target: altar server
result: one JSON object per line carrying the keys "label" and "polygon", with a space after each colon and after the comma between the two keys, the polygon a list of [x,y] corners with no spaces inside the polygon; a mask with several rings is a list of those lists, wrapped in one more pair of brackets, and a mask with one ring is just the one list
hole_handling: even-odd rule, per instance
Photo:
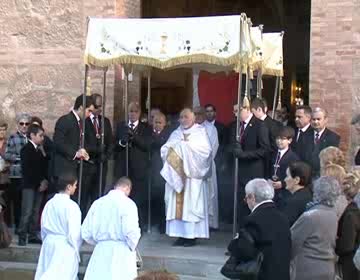
{"label": "altar server", "polygon": [[73,280],[77,279],[80,257],[79,251],[82,242],[81,235],[81,212],[78,205],[69,197],[75,193],[77,186],[77,178],[73,175],[68,175],[64,176],[60,176],[57,183],[60,192],[50,200],[46,204],[42,214],[41,225],[41,235],[43,242],[35,276],[35,280],[48,280],[59,279],[59,277],[63,280]]}
{"label": "altar server", "polygon": [[85,219],[81,230],[83,239],[88,243],[95,246],[94,250],[86,270],[84,280],[112,279],[131,280],[137,277],[136,254],[136,248],[141,235],[139,226],[137,206],[129,197],[132,187],[131,181],[126,177],[121,177],[116,183],[114,189],[109,192],[106,196],[100,198],[93,203]]}

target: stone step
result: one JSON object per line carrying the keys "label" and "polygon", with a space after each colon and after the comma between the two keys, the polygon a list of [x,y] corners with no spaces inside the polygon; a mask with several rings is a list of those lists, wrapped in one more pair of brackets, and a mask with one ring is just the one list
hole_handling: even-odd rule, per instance
{"label": "stone step", "polygon": [[[0,262],[0,280],[33,280],[35,275],[36,268],[36,264],[32,263],[14,262]],[[180,280],[210,280],[223,279],[221,278],[198,277],[186,275],[178,275]],[[83,279],[85,271],[85,267],[80,266],[79,271],[79,280]]]}

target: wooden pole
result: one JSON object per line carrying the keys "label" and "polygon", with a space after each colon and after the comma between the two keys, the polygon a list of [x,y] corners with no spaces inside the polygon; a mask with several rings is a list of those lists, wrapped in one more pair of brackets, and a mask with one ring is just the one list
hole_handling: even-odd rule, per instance
{"label": "wooden pole", "polygon": [[280,78],[278,75],[276,78],[276,83],[274,95],[273,104],[272,118],[274,119],[275,115],[276,105],[277,98],[279,90],[279,84]]}
{"label": "wooden pole", "polygon": [[103,78],[103,89],[102,108],[101,128],[101,151],[99,180],[99,197],[103,196],[102,195],[103,182],[103,178],[104,174],[103,175],[104,169],[103,154],[105,151],[103,150],[105,142],[105,116],[106,96],[106,80],[107,68],[104,69]]}
{"label": "wooden pole", "polygon": [[[243,26],[243,18],[241,15],[240,20],[240,33],[239,40],[240,44],[239,45],[239,53],[240,67],[238,76],[239,78],[238,86],[237,107],[238,105],[236,124],[236,141],[239,142],[240,140],[240,134],[239,136],[240,128],[240,121],[239,123],[240,117],[241,98],[242,78],[242,63],[243,65],[242,56],[241,58],[242,54],[241,34]],[[238,201],[238,196],[237,198],[238,193],[239,183],[238,181],[239,163],[237,158],[235,158],[234,177],[234,193],[233,208],[234,206],[233,213],[233,237],[235,237],[237,233],[237,221],[238,217],[237,213]]]}
{"label": "wooden pole", "polygon": [[[257,96],[258,98],[262,98],[262,63],[258,71],[257,80]],[[263,37],[263,25],[259,25],[259,28],[261,32],[261,40]]]}
{"label": "wooden pole", "polygon": [[[128,73],[127,69],[124,69],[125,76],[124,85],[124,97],[123,101],[124,105],[124,116],[125,124],[127,127],[128,123]],[[129,146],[127,142],[126,147],[126,153],[125,157],[126,165],[126,176],[129,176]]]}
{"label": "wooden pole", "polygon": [[[85,145],[85,129],[86,109],[86,101],[87,85],[89,66],[85,64],[85,72],[84,85],[84,89],[82,101],[83,113],[81,122],[82,124],[81,136],[80,149],[83,149]],[[78,203],[80,207],[81,201],[81,194],[83,178],[83,168],[84,160],[82,157],[80,160],[79,176],[78,195]]]}
{"label": "wooden pole", "polygon": [[[152,191],[151,172],[151,147],[149,150],[149,160],[150,166],[148,172],[148,227],[147,232],[150,233],[151,233],[151,197]],[[148,71],[147,82],[147,91],[148,109],[148,120],[150,123],[151,117],[151,70]],[[149,125],[153,125],[151,124],[149,123]]]}

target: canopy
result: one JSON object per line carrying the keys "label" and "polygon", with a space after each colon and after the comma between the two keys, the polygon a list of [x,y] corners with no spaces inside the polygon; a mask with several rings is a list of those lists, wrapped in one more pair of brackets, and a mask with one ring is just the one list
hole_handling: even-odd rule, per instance
{"label": "canopy", "polygon": [[[165,70],[183,67],[188,67],[215,72],[234,70],[238,72],[241,65],[250,66],[251,72],[263,66],[263,61],[272,61],[271,48],[267,48],[268,60],[263,57],[262,33],[259,28],[250,28],[246,15],[242,15],[227,16],[181,18],[133,19],[103,18],[90,18],[88,24],[88,30],[84,60],[86,64],[101,67],[107,67],[115,64],[130,65],[137,68],[152,67]],[[271,70],[264,72],[273,75],[282,75],[282,63],[279,70]],[[268,62],[265,67],[273,67]],[[281,42],[281,56],[282,54],[282,40]]]}
{"label": "canopy", "polygon": [[[118,64],[143,65],[163,69],[174,68],[180,66],[184,67],[196,64],[205,65],[214,65],[229,70],[237,70],[241,60],[244,64],[248,60],[250,43],[245,40],[241,40],[242,53],[240,55],[240,32],[246,29],[246,16],[225,16],[219,17],[177,18],[145,19],[124,19],[90,18],[88,25],[88,33],[85,54],[85,63],[103,67]],[[244,24],[239,24],[242,19]]]}

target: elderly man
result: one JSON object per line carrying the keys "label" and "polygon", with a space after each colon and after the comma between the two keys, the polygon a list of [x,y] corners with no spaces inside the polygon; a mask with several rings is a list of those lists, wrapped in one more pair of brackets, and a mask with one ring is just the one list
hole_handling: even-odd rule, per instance
{"label": "elderly man", "polygon": [[[239,233],[239,237],[231,242],[228,249],[232,256],[236,257],[240,261],[248,261],[255,258],[259,252],[262,252],[264,257],[258,280],[268,280],[272,279],[281,280],[289,280],[291,249],[291,238],[288,220],[276,207],[272,200],[274,196],[274,189],[265,179],[253,179],[247,183],[245,190],[246,194],[245,199],[251,213],[246,219],[243,227]],[[253,240],[253,242],[249,241],[248,234]]]}
{"label": "elderly man", "polygon": [[5,152],[5,160],[10,163],[10,172],[9,176],[11,183],[10,190],[8,196],[9,209],[11,209],[11,203],[13,203],[14,209],[15,223],[16,227],[18,226],[20,221],[21,199],[22,176],[20,156],[20,152],[23,147],[27,144],[28,140],[26,134],[31,121],[31,116],[25,113],[21,113],[16,116],[17,126],[17,132],[11,135],[8,140]]}
{"label": "elderly man", "polygon": [[191,109],[184,109],[180,114],[180,127],[174,131],[167,142],[161,149],[161,154],[164,164],[161,174],[166,181],[165,199],[166,209],[166,233],[172,237],[180,237],[173,246],[194,246],[196,242],[196,238],[209,238],[208,209],[208,198],[206,184],[206,177],[211,169],[213,160],[211,146],[206,130],[203,126],[195,123],[195,115]]}
{"label": "elderly man", "polygon": [[84,280],[113,279],[133,280],[137,276],[136,257],[136,248],[141,235],[139,226],[137,209],[136,205],[129,197],[132,187],[131,181],[126,177],[122,177],[116,182],[114,190],[111,190],[107,195],[96,200],[91,207],[85,219],[81,229],[82,237],[86,242],[95,246],[94,250],[85,273]]}
{"label": "elderly man", "polygon": [[210,228],[214,229],[218,229],[219,225],[219,219],[218,214],[219,210],[218,203],[218,190],[216,168],[215,159],[219,147],[218,134],[216,127],[211,123],[206,120],[206,110],[202,107],[195,107],[194,111],[196,119],[196,123],[202,125],[205,129],[209,138],[212,150],[212,159],[213,157],[212,167],[207,177],[207,185],[209,204],[209,224]]}
{"label": "elderly man", "polygon": [[322,150],[330,146],[339,147],[340,140],[340,136],[331,130],[327,128],[328,120],[328,114],[326,110],[322,108],[318,107],[313,110],[312,115],[311,125],[313,129],[313,134],[308,136],[305,141],[305,148],[306,146],[305,155],[305,161],[311,165],[312,169],[313,177],[315,178],[319,177],[320,173],[320,164],[319,155]]}

